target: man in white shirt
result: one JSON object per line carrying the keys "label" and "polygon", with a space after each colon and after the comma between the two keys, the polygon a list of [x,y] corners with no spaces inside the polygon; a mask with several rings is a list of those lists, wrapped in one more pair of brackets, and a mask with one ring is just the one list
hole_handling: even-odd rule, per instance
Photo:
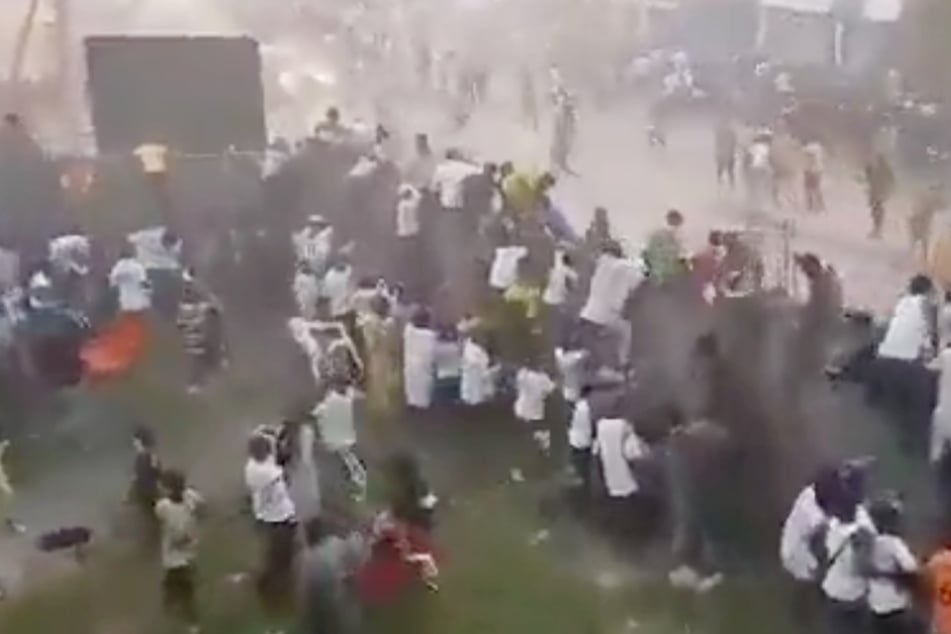
{"label": "man in white shirt", "polygon": [[153,293],[153,303],[157,312],[170,320],[176,317],[181,294],[182,282],[182,267],[181,263],[182,241],[176,234],[164,227],[159,226],[141,230],[128,235],[128,241],[135,249],[137,259],[145,267]]}
{"label": "man in white shirt", "polygon": [[534,367],[528,366],[520,369],[516,376],[516,387],[517,395],[514,405],[515,416],[520,420],[531,423],[539,423],[545,420],[545,401],[554,390],[556,385],[546,373]]}
{"label": "man in white shirt", "polygon": [[[926,276],[918,275],[911,280],[908,293],[898,301],[884,337],[879,345],[872,369],[871,389],[873,396],[880,398],[884,406],[901,412],[908,424],[901,426],[901,432],[908,434],[931,417],[931,399],[933,376],[923,362],[933,355],[935,334],[934,324],[935,318],[932,300],[933,285]],[[915,443],[916,439],[909,435],[903,438],[903,442]]]}
{"label": "man in white shirt", "polygon": [[573,403],[580,398],[585,371],[584,363],[588,356],[589,352],[576,343],[566,348],[559,347],[555,349],[555,361],[561,378],[562,394],[567,403]]}
{"label": "man in white shirt", "polygon": [[420,231],[420,220],[419,215],[422,196],[419,190],[411,184],[404,183],[400,186],[396,208],[395,228],[396,232],[396,260],[395,265],[398,278],[406,287],[415,290],[419,287],[418,281],[422,278],[420,269],[423,265],[424,260],[419,252],[422,246],[419,235]]}
{"label": "man in white shirt", "polygon": [[269,617],[277,621],[282,615],[282,608],[289,596],[291,590],[296,533],[296,510],[290,496],[284,471],[276,462],[275,451],[275,439],[257,431],[251,438],[248,445],[249,457],[244,470],[244,479],[251,499],[252,511],[263,538],[263,560],[260,570],[257,587],[262,606]]}
{"label": "man in white shirt", "polygon": [[147,311],[151,305],[151,297],[147,272],[145,268],[136,258],[132,257],[131,250],[127,249],[122,252],[119,260],[114,264],[109,277],[110,285],[117,290],[119,310],[123,312],[136,313]]}
{"label": "man in white shirt", "polygon": [[509,245],[496,248],[489,276],[489,287],[504,292],[514,285],[518,278],[519,262],[528,255],[527,247],[520,245]]}
{"label": "man in white shirt", "polygon": [[902,535],[903,521],[901,503],[894,499],[883,499],[872,504],[868,512],[876,529],[871,556],[872,573],[869,582],[867,602],[874,621],[874,631],[885,632],[908,632],[914,617],[914,601],[910,587],[917,582],[918,562]]}
{"label": "man in white shirt", "polygon": [[932,347],[932,337],[933,329],[929,314],[932,309],[930,300],[933,290],[932,282],[926,276],[918,275],[911,280],[908,293],[899,300],[894,311],[884,338],[878,348],[878,357],[912,362],[921,359]]}
{"label": "man in white shirt", "polygon": [[293,243],[297,259],[308,264],[313,272],[318,275],[322,274],[332,253],[334,230],[324,217],[318,214],[308,216],[307,225],[293,236]]}
{"label": "man in white shirt", "polygon": [[439,197],[440,204],[444,210],[460,212],[464,206],[463,193],[463,183],[469,177],[481,173],[481,168],[475,164],[464,161],[457,150],[448,150],[444,161],[440,162],[436,167],[433,174],[432,187]]}
{"label": "man in white shirt", "polygon": [[623,309],[630,295],[643,279],[643,268],[638,262],[624,257],[618,245],[613,244],[606,247],[599,258],[589,286],[589,296],[580,314],[581,319],[600,327],[609,329],[617,339],[618,362],[622,365],[626,364],[629,353],[631,338],[631,325],[623,316]]}
{"label": "man in white shirt", "polygon": [[308,264],[302,262],[298,265],[292,285],[292,289],[299,316],[304,319],[310,321],[316,318],[317,303],[320,296],[320,283],[313,271]]}
{"label": "man in white shirt", "polygon": [[354,283],[351,265],[341,258],[328,270],[324,277],[321,289],[321,295],[329,300],[331,316],[335,319],[345,318],[352,310],[351,300],[354,289]]}
{"label": "man in white shirt", "polygon": [[322,443],[329,452],[338,458],[354,489],[353,493],[356,499],[363,500],[366,493],[366,469],[356,452],[357,442],[357,434],[354,415],[357,392],[352,386],[342,381],[336,381],[328,391],[323,401],[314,408],[312,414],[316,420]]}
{"label": "man in white shirt", "polygon": [[578,279],[578,275],[572,265],[571,257],[562,250],[556,250],[553,266],[549,273],[548,281],[542,298],[546,305],[553,307],[561,307],[566,301],[572,286]]}
{"label": "man in white shirt", "polygon": [[591,387],[586,385],[581,388],[579,398],[575,403],[569,423],[568,432],[568,444],[570,449],[571,463],[576,476],[581,485],[582,496],[587,497],[590,485],[592,445],[594,440],[593,435],[593,425],[590,399]]}

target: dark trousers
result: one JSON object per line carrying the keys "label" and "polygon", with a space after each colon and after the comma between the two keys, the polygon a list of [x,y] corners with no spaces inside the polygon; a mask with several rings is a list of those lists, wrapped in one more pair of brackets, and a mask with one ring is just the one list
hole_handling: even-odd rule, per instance
{"label": "dark trousers", "polygon": [[260,523],[259,528],[262,535],[264,552],[262,565],[257,580],[257,591],[263,607],[269,614],[274,615],[287,606],[291,595],[293,566],[295,552],[296,524],[293,520],[275,523]]}
{"label": "dark trousers", "polygon": [[826,630],[827,634],[859,634],[865,630],[866,605],[861,601],[851,603],[832,600],[827,597],[825,602]]}
{"label": "dark trousers", "polygon": [[581,482],[581,492],[584,497],[588,496],[590,492],[592,454],[590,449],[584,449],[571,447],[570,452],[570,459],[572,467]]}
{"label": "dark trousers", "polygon": [[806,206],[809,211],[823,211],[825,208],[824,196],[822,188],[821,174],[808,171],[804,173],[804,190]]}
{"label": "dark trousers", "polygon": [[166,568],[162,582],[162,594],[163,606],[167,612],[179,615],[190,623],[195,623],[198,619],[195,595],[195,574],[192,566],[187,565],[182,567]]}
{"label": "dark trousers", "polygon": [[919,634],[924,631],[919,625],[910,610],[902,610],[883,615],[877,614],[873,614],[871,618],[871,629],[874,634]]}

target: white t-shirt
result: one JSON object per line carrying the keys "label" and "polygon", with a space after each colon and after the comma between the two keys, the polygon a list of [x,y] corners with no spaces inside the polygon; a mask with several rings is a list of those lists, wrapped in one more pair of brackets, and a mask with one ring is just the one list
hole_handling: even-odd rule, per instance
{"label": "white t-shirt", "polygon": [[593,432],[590,405],[586,398],[576,402],[570,421],[568,433],[568,443],[573,449],[586,450],[590,449],[593,443]]}
{"label": "white t-shirt", "polygon": [[578,276],[576,272],[570,267],[565,265],[562,261],[560,253],[556,253],[556,257],[554,265],[549,274],[548,281],[543,296],[543,300],[547,305],[554,306],[559,306],[565,302],[567,298],[569,285],[577,280]]}
{"label": "white t-shirt", "polygon": [[57,237],[51,240],[48,247],[50,261],[62,272],[74,272],[80,275],[85,275],[89,270],[89,261],[91,249],[90,241],[85,235],[71,234]]}
{"label": "white t-shirt", "polygon": [[583,363],[588,353],[581,349],[567,351],[561,348],[555,348],[555,360],[561,377],[563,398],[570,403],[576,401],[580,396],[583,379]]}
{"label": "white t-shirt", "polygon": [[322,402],[313,410],[313,414],[318,421],[318,426],[323,444],[331,451],[339,451],[353,448],[357,442],[357,436],[354,417],[354,407],[355,391],[349,387],[345,392],[341,393],[333,389],[329,391]]}
{"label": "white t-shirt", "polygon": [[[876,535],[872,557],[874,572],[879,573],[912,573],[918,570],[917,561],[905,541],[899,537],[891,535]],[[874,614],[884,615],[911,608],[913,599],[909,591],[891,579],[873,577],[869,582],[868,605]]]}
{"label": "white t-shirt", "polygon": [[445,160],[436,166],[433,176],[433,188],[439,192],[440,203],[444,208],[457,209],[463,207],[463,182],[470,176],[480,173],[480,167],[462,161],[454,160]]}
{"label": "white t-shirt", "polygon": [[298,309],[299,315],[307,319],[312,319],[315,313],[317,301],[320,294],[320,286],[316,276],[309,272],[301,271],[297,271],[293,281],[293,292]]}
{"label": "white t-shirt", "polygon": [[770,145],[765,143],[754,143],[749,148],[750,166],[755,169],[762,170],[768,169],[770,166]]}
{"label": "white t-shirt", "polygon": [[619,258],[609,254],[602,254],[599,258],[591,280],[588,299],[581,313],[582,318],[593,323],[606,326],[616,323],[621,317],[622,310],[629,295],[643,279],[642,269],[637,262],[624,258]]}
{"label": "white t-shirt", "polygon": [[309,227],[305,228],[294,235],[293,239],[296,255],[299,260],[309,263],[316,270],[320,270],[332,252],[333,238],[333,227],[328,226],[319,231]]}
{"label": "white t-shirt", "polygon": [[420,202],[419,194],[414,191],[413,195],[398,201],[396,211],[396,235],[399,237],[412,237],[418,235],[420,229],[419,225],[418,210]]}
{"label": "white t-shirt", "polygon": [[168,148],[164,145],[152,143],[146,143],[136,148],[133,153],[140,161],[142,165],[143,171],[149,174],[158,174],[167,172],[167,160]]}
{"label": "white t-shirt", "polygon": [[517,396],[514,406],[514,411],[517,418],[524,421],[533,422],[542,421],[545,416],[545,400],[556,387],[551,378],[544,372],[527,368],[521,368],[516,375]]}
{"label": "white t-shirt", "polygon": [[855,547],[850,541],[856,533],[864,528],[863,522],[857,521],[845,524],[834,518],[828,524],[825,547],[831,562],[825,578],[821,585],[824,594],[831,599],[841,602],[854,602],[865,598],[868,588],[868,579],[858,569]]}
{"label": "white t-shirt", "polygon": [[266,523],[281,523],[290,521],[295,518],[295,506],[289,494],[283,470],[275,461],[272,456],[265,460],[260,462],[249,457],[245,467],[245,482],[251,496],[253,514],[256,520]]}
{"label": "white t-shirt", "polygon": [[330,306],[331,315],[335,317],[343,316],[351,309],[352,279],[352,269],[348,266],[340,269],[335,267],[328,270],[324,277],[321,292],[323,297],[328,298]]}
{"label": "white t-shirt", "polygon": [[475,405],[485,402],[493,396],[494,392],[492,378],[492,374],[490,370],[490,357],[483,347],[468,338],[463,345],[460,391],[460,397],[463,402],[470,405]]}
{"label": "white t-shirt", "polygon": [[117,289],[119,307],[121,311],[134,312],[148,310],[150,306],[150,295],[147,287],[148,277],[145,267],[137,260],[132,258],[124,258],[117,261],[110,273],[110,285]]}
{"label": "white t-shirt", "polygon": [[919,359],[923,350],[927,349],[929,345],[930,328],[926,316],[926,298],[922,296],[916,296],[908,295],[900,299],[897,304],[885,335],[878,348],[878,356],[885,358],[912,361]]}
{"label": "white t-shirt", "polygon": [[626,420],[614,418],[606,418],[598,421],[593,451],[600,457],[604,480],[608,493],[612,497],[627,497],[639,491],[639,486],[628,462],[643,457],[649,452],[648,446],[640,439]]}
{"label": "white t-shirt", "polygon": [[780,548],[780,559],[785,570],[798,581],[808,581],[813,580],[818,570],[818,562],[810,547],[810,540],[827,518],[817,503],[814,487],[810,485],[801,491],[794,503],[786,519],[782,530]]}
{"label": "white t-shirt", "polygon": [[504,292],[517,281],[518,267],[519,261],[528,254],[528,249],[523,246],[506,246],[495,249],[494,258],[489,277],[489,285],[493,288]]}
{"label": "white t-shirt", "polygon": [[149,270],[176,270],[180,268],[181,244],[176,244],[168,248],[162,241],[167,230],[163,227],[153,227],[135,232],[128,236],[128,240],[134,247],[136,251],[136,258]]}

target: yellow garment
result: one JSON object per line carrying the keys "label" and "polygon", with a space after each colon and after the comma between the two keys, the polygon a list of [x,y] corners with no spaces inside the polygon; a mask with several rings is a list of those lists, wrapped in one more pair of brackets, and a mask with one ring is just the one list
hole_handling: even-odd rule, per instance
{"label": "yellow garment", "polygon": [[541,304],[541,292],[539,288],[518,282],[506,291],[504,297],[507,302],[522,304],[525,317],[530,320],[534,320],[539,316]]}
{"label": "yellow garment", "polygon": [[531,215],[537,206],[539,189],[539,177],[525,172],[514,172],[505,178],[502,184],[502,189],[507,203],[513,211],[520,215]]}
{"label": "yellow garment", "polygon": [[399,380],[400,374],[396,366],[397,352],[397,340],[395,334],[395,322],[391,319],[382,319],[376,315],[370,315],[362,322],[362,330],[367,356],[367,405],[371,412],[384,416],[393,412],[399,389]]}

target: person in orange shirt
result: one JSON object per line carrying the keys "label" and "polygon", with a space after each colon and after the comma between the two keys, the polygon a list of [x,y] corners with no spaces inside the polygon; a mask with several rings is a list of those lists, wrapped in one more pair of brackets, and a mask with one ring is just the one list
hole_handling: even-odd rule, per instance
{"label": "person in orange shirt", "polygon": [[927,564],[927,571],[930,582],[932,625],[934,634],[951,634],[951,534],[946,534],[942,547],[932,555]]}

